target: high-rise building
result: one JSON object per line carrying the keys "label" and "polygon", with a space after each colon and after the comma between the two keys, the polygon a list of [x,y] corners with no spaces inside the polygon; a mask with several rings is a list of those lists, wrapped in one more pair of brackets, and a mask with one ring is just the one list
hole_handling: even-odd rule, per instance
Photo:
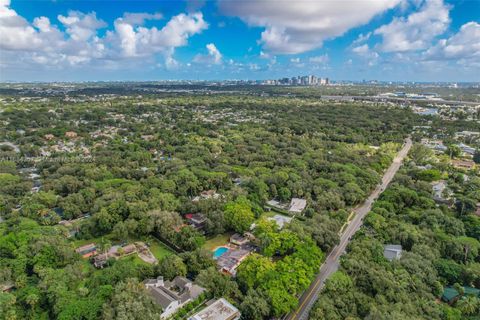
{"label": "high-rise building", "polygon": [[276,80],[267,80],[263,81],[264,84],[281,85],[298,85],[307,86],[324,85],[328,85],[329,83],[329,79],[327,78],[321,78],[317,77],[314,75],[306,75],[304,76],[299,76],[288,78],[283,78]]}

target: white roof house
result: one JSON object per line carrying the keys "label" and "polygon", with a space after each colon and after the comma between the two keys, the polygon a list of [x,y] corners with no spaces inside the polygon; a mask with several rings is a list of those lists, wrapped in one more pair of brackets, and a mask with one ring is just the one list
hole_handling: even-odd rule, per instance
{"label": "white roof house", "polygon": [[281,229],[285,226],[283,225],[290,223],[293,218],[278,214],[274,215],[276,216],[270,217],[269,216],[268,220],[273,221],[277,224],[278,228]]}
{"label": "white roof house", "polygon": [[402,255],[402,246],[400,245],[395,245],[389,244],[391,245],[385,245],[384,248],[384,256],[387,260],[391,261],[400,259]]}
{"label": "white roof house", "polygon": [[296,198],[292,198],[289,209],[288,211],[292,213],[301,213],[305,208],[307,204],[306,200],[304,199]]}
{"label": "white roof house", "polygon": [[432,184],[432,189],[434,196],[434,198],[443,199],[443,193],[446,188],[446,183],[443,179],[439,181]]}
{"label": "white roof house", "polygon": [[240,318],[241,314],[239,310],[226,300],[224,298],[220,298],[208,306],[192,316],[187,319],[190,320],[236,320]]}

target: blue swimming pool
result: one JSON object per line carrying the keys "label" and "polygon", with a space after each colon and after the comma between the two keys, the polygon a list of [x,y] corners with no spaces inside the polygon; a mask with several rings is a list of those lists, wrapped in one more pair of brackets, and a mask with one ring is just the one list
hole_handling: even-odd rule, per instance
{"label": "blue swimming pool", "polygon": [[214,259],[218,259],[218,258],[229,250],[227,247],[219,247],[215,249],[213,256]]}

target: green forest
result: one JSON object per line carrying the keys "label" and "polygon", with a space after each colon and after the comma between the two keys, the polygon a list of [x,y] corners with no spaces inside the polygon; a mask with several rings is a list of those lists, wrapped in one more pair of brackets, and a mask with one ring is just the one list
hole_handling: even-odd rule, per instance
{"label": "green forest", "polygon": [[[244,319],[278,318],[296,309],[299,295],[309,286],[325,257],[339,241],[339,233],[354,207],[361,203],[378,184],[404,140],[422,120],[408,108],[389,104],[353,102],[345,103],[324,102],[308,97],[264,97],[225,93],[214,95],[124,95],[82,91],[67,98],[58,96],[25,100],[13,95],[3,97],[0,115],[0,302],[0,319],[157,319],[161,310],[148,294],[142,281],[160,276],[170,280],[178,276],[185,276],[206,289],[206,299],[224,297],[238,307]],[[439,301],[446,286],[480,288],[480,220],[473,214],[480,199],[480,179],[475,171],[463,172],[452,168],[446,159],[417,144],[409,157],[409,161],[377,202],[342,259],[341,268],[328,282],[310,316],[315,319],[474,319],[479,310],[479,298],[460,299],[452,305]],[[226,244],[233,233],[251,235],[250,253],[231,276],[219,271],[212,249]],[[146,244],[157,262],[149,263],[134,255],[109,260],[100,268],[94,267],[94,257],[82,257],[78,248],[95,242],[98,253],[107,253],[113,247],[142,242]],[[457,201],[437,206],[432,197],[431,182],[440,177],[447,179]],[[290,203],[292,198],[305,200],[306,208],[296,216],[269,207],[268,202]],[[404,251],[402,259],[391,263],[382,258],[384,243],[402,244]],[[271,218],[276,214],[293,219],[281,228]],[[194,213],[206,218],[200,229],[189,220]],[[185,318],[194,306],[190,305],[176,315],[177,319]],[[416,167],[432,165],[427,173]]]}
{"label": "green forest", "polygon": [[[480,176],[447,166],[443,158],[436,157],[429,149],[417,144],[411,151],[409,161],[396,176],[394,181],[375,204],[365,221],[364,226],[349,245],[348,252],[341,260],[341,268],[327,282],[326,287],[311,314],[312,319],[478,319],[480,312],[480,290],[472,290],[475,294],[468,294],[468,289],[480,288],[480,216],[473,214],[480,199]],[[453,203],[436,204],[431,195],[431,182],[442,177],[446,179],[457,200]],[[400,244],[404,251],[400,260],[391,262],[384,258],[384,244]],[[440,298],[448,286],[455,289],[459,296],[449,303],[442,303]],[[433,165],[431,169],[419,170],[426,164]]]}

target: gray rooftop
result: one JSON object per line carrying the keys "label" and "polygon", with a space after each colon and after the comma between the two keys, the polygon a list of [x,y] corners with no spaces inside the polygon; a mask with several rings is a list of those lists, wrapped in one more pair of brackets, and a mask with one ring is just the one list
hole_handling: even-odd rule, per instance
{"label": "gray rooftop", "polygon": [[400,245],[395,245],[389,244],[391,245],[385,245],[384,248],[384,256],[387,260],[391,261],[395,260],[400,259],[400,258],[402,254],[402,246]]}
{"label": "gray rooftop", "polygon": [[274,215],[276,216],[270,217],[269,216],[268,220],[275,221],[279,229],[281,229],[283,228],[285,224],[290,223],[293,218],[292,217],[288,217],[278,214]]}
{"label": "gray rooftop", "polygon": [[205,291],[205,289],[193,283],[188,278],[178,276],[172,280],[174,281],[163,281],[162,277],[155,279],[149,279],[144,282],[154,300],[164,309],[168,307],[173,301],[177,301],[181,304],[189,300],[194,300]]}

